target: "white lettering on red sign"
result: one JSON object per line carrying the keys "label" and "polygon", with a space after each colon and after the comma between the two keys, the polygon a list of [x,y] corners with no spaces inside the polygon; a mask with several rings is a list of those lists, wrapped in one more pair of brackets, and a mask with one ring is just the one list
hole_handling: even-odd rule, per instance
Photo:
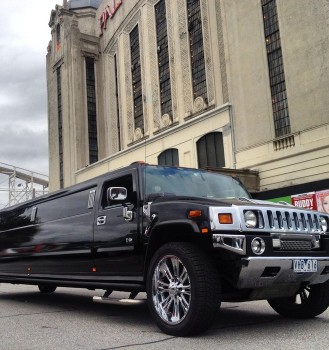
{"label": "white lettering on red sign", "polygon": [[310,199],[295,200],[295,201],[294,205],[298,207],[309,208],[313,208],[313,198],[308,198]]}
{"label": "white lettering on red sign", "polygon": [[102,13],[100,18],[100,22],[101,32],[103,33],[104,30],[106,30],[107,21],[108,19],[112,19],[118,9],[121,5],[123,0],[110,0],[110,4],[106,6],[105,10]]}
{"label": "white lettering on red sign", "polygon": [[316,199],[315,192],[310,192],[308,193],[300,194],[291,196],[292,204],[297,207],[309,209],[313,210],[317,210],[317,204]]}

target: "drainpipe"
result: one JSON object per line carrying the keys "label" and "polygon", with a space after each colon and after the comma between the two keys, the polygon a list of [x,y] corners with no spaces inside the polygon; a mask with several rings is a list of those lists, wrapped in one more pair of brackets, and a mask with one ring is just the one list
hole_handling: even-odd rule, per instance
{"label": "drainpipe", "polygon": [[233,156],[233,169],[236,169],[236,145],[235,134],[234,117],[233,108],[232,104],[229,104],[229,114],[231,129],[232,140]]}

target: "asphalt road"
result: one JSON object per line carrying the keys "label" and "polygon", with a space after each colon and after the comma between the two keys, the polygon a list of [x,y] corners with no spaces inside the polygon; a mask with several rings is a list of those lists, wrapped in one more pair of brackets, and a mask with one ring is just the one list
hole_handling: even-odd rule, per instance
{"label": "asphalt road", "polygon": [[[306,320],[297,320],[285,319],[279,316],[264,301],[234,304],[224,303],[213,327],[201,336],[189,338],[178,338],[166,335],[160,331],[151,320],[145,300],[137,304],[114,302],[110,304],[93,303],[92,296],[102,296],[102,291],[91,291],[80,289],[72,289],[58,288],[56,292],[48,295],[39,293],[37,287],[31,286],[16,286],[0,284],[0,350],[57,349],[66,350],[71,349],[94,350],[123,349],[141,350],[166,349],[185,349],[189,350],[214,349],[236,350],[257,349],[295,349],[311,350],[329,349],[329,310],[317,318]],[[114,295],[119,298],[127,296],[126,292]],[[142,293],[140,299],[146,298]]]}

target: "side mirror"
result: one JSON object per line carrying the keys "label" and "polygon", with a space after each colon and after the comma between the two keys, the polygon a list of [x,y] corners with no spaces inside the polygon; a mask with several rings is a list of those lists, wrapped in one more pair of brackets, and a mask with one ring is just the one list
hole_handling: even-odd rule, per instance
{"label": "side mirror", "polygon": [[110,187],[107,191],[107,197],[108,201],[121,201],[127,199],[127,189],[123,187]]}

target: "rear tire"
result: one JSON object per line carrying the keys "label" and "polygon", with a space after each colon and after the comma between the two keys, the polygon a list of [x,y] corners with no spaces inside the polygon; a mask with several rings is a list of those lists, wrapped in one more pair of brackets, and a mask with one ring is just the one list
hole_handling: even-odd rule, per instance
{"label": "rear tire", "polygon": [[163,245],[155,254],[150,264],[147,279],[147,289],[148,303],[151,314],[159,328],[165,333],[176,336],[182,336],[195,335],[205,331],[211,326],[220,307],[221,294],[219,277],[217,272],[207,256],[203,252],[190,243],[178,242]]}
{"label": "rear tire", "polygon": [[55,292],[55,291],[57,288],[56,286],[42,285],[38,285],[39,291],[42,293],[47,294]]}
{"label": "rear tire", "polygon": [[273,309],[282,316],[290,318],[311,318],[319,315],[327,309],[329,305],[329,280],[326,283],[308,286],[301,288],[297,294],[291,297],[273,299],[269,299],[268,302]]}

